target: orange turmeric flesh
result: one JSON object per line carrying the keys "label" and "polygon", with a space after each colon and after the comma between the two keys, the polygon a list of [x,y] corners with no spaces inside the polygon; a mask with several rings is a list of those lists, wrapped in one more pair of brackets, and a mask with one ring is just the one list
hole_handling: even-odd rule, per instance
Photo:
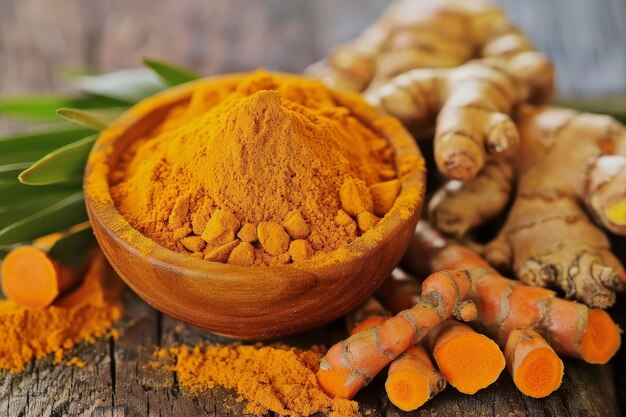
{"label": "orange turmeric flesh", "polygon": [[428,400],[430,393],[428,379],[426,376],[418,372],[406,370],[400,370],[389,376],[385,385],[389,400],[397,407],[404,411],[410,411],[415,410],[424,404]]}
{"label": "orange turmeric flesh", "polygon": [[603,364],[607,363],[619,349],[621,341],[621,331],[605,310],[594,309],[589,311],[587,318],[587,325],[580,342],[581,357],[588,363]]}
{"label": "orange turmeric flesh", "polygon": [[395,406],[404,411],[412,411],[417,409],[435,395],[442,391],[446,385],[445,379],[435,368],[423,347],[418,345],[410,348],[392,362],[389,368],[388,376],[385,384],[385,388],[389,399]]}
{"label": "orange turmeric flesh", "polygon": [[562,381],[563,369],[563,364],[554,351],[548,348],[542,348],[535,350],[528,354],[519,368],[514,378],[515,385],[526,395],[536,398],[542,398],[547,396],[559,387]]}
{"label": "orange turmeric flesh", "polygon": [[473,394],[490,385],[497,380],[505,365],[504,357],[497,344],[487,337],[476,332],[468,326],[461,323],[451,321],[442,325],[431,344],[434,358],[440,371],[452,386],[462,393]]}
{"label": "orange turmeric flesh", "polygon": [[2,263],[1,272],[2,289],[5,295],[21,306],[32,308],[41,308],[49,306],[56,298],[76,283],[78,276],[75,272],[53,260],[43,251],[33,246],[24,245],[12,250],[6,257]]}
{"label": "orange turmeric flesh", "polygon": [[507,360],[507,367],[515,384],[523,394],[536,398],[543,398],[555,391],[561,384],[564,370],[564,366],[562,361],[546,341],[535,331],[528,329],[522,330],[518,329],[511,332],[505,348],[505,353]]}

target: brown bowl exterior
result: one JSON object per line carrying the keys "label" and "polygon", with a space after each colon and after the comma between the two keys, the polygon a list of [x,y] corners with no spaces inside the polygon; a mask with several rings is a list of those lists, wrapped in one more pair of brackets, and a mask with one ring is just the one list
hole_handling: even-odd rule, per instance
{"label": "brown bowl exterior", "polygon": [[[108,189],[109,168],[129,143],[147,133],[160,121],[171,107],[189,99],[192,90],[202,83],[223,82],[237,82],[241,74],[203,79],[158,93],[157,99],[148,99],[135,106],[101,134],[88,160],[85,178],[85,197],[89,217],[101,248],[115,270],[138,295],[157,309],[176,318],[216,333],[243,338],[273,338],[306,330],[323,324],[342,316],[362,302],[374,292],[397,264],[405,251],[420,215],[425,179],[423,169],[414,169],[403,176],[401,193],[397,200],[413,202],[409,210],[395,206],[374,229],[349,244],[344,252],[349,255],[338,261],[319,262],[318,256],[307,262],[273,267],[242,267],[196,259],[164,248],[134,229],[117,210]],[[377,121],[386,120],[382,127],[373,119],[370,108],[367,113],[359,114],[387,136],[397,150],[398,167],[404,160],[421,160],[421,154],[408,132],[396,121],[375,112]],[[370,234],[377,237],[365,239]]]}

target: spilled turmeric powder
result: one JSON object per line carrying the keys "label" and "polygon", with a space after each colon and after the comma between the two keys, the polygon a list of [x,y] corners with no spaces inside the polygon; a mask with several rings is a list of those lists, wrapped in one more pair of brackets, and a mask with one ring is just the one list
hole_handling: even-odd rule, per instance
{"label": "spilled turmeric powder", "polygon": [[236,390],[240,400],[248,401],[244,412],[256,415],[265,415],[269,410],[281,415],[294,417],[307,416],[320,412],[327,413],[332,417],[356,417],[361,415],[357,402],[341,399],[333,399],[326,395],[319,385],[315,376],[323,353],[320,349],[302,350],[288,346],[232,345],[207,344],[190,347],[185,345],[157,351],[157,361],[152,364],[159,367],[168,360],[174,361],[172,365],[166,365],[166,369],[176,372],[178,383],[188,395],[195,395],[217,386]]}
{"label": "spilled turmeric powder", "polygon": [[319,82],[305,78],[258,71],[235,82],[209,82],[198,85],[189,100],[174,106],[152,132],[130,144],[110,174],[111,194],[119,211],[134,228],[166,248],[203,259],[240,265],[274,265],[304,261],[321,252],[332,252],[372,229],[391,208],[401,189],[395,164],[395,152],[389,141],[376,127],[362,121],[353,110],[355,106],[369,107],[362,99],[352,96],[345,100]]}
{"label": "spilled turmeric powder", "polygon": [[[119,286],[110,280],[107,263],[101,252],[93,260],[82,283],[76,290],[48,307],[40,309],[30,309],[19,306],[11,300],[0,300],[0,369],[6,369],[12,372],[20,372],[32,360],[52,355],[55,363],[61,363],[67,353],[80,342],[94,342],[97,337],[116,336],[116,331],[112,327],[113,323],[122,317],[123,308],[118,296]],[[67,365],[84,366],[84,362],[77,358],[71,358]]]}

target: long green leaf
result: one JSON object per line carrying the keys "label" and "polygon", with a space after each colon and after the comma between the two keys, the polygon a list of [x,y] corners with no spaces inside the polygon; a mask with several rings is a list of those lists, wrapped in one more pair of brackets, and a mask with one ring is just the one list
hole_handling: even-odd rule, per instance
{"label": "long green leaf", "polygon": [[21,184],[15,179],[12,180],[0,180],[0,197],[0,229],[31,215],[41,210],[51,206],[77,192],[81,191],[81,184],[79,183],[72,186],[66,185],[62,186],[56,185],[37,187]]}
{"label": "long green leaf", "polygon": [[160,78],[153,72],[147,69],[143,68],[117,71],[100,75],[83,77],[78,84],[80,89],[85,92],[91,94],[131,103],[135,103],[164,89],[166,86]]}
{"label": "long green leaf", "polygon": [[[7,227],[14,223],[21,221],[27,217],[47,208],[57,203],[73,193],[69,193],[62,196],[58,196],[50,194],[45,194],[40,197],[31,200],[27,202],[19,203],[12,206],[0,208],[0,229]],[[77,192],[76,188],[73,192]]]}
{"label": "long green leaf", "polygon": [[157,74],[168,86],[173,86],[198,79],[200,76],[192,70],[174,65],[163,61],[148,58],[144,58],[143,63]]}
{"label": "long green leaf", "polygon": [[62,122],[51,127],[9,135],[0,138],[0,165],[13,164],[18,163],[35,161],[56,149],[92,134],[91,130],[74,126],[70,123]]}
{"label": "long green leaf", "polygon": [[73,97],[61,95],[42,95],[38,96],[28,96],[6,97],[0,98],[0,115],[4,115],[19,118],[31,120],[57,120],[56,110],[59,108],[81,108],[79,109],[92,108],[117,107],[128,105],[128,103],[105,97],[92,96],[78,97]]}
{"label": "long green leaf", "polygon": [[80,182],[82,178],[86,162],[90,151],[98,135],[92,135],[58,149],[48,154],[42,158],[20,174],[18,178],[23,184],[32,185],[44,185],[71,182]]}
{"label": "long green leaf", "polygon": [[57,115],[71,122],[89,129],[98,131],[105,128],[127,110],[127,107],[122,107],[120,108],[88,109],[83,109],[61,108],[57,110]]}
{"label": "long green leaf", "polygon": [[87,215],[82,190],[69,196],[59,202],[8,226],[0,230],[0,246],[23,242],[58,231],[63,230],[87,220]]}
{"label": "long green leaf", "polygon": [[0,165],[0,180],[13,179],[17,179],[20,172],[29,167],[33,162],[19,162],[19,163]]}
{"label": "long green leaf", "polygon": [[54,196],[57,200],[65,197],[78,191],[82,188],[82,184],[77,184],[69,185],[65,184],[61,185],[51,185],[39,187],[34,187],[22,184],[16,179],[0,180],[0,210],[6,210],[7,207],[13,207],[20,204],[29,204],[34,200],[46,196]]}
{"label": "long green leaf", "polygon": [[58,240],[52,247],[48,253],[52,258],[64,265],[68,266],[79,267],[83,262],[86,254],[90,249],[95,241],[93,232],[88,222],[81,227],[67,234]]}

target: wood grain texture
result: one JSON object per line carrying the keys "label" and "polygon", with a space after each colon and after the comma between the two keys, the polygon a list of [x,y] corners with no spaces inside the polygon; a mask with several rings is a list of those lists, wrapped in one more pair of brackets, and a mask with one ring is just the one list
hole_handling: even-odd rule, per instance
{"label": "wood grain texture", "polygon": [[[251,69],[261,66],[296,72],[323,56],[334,44],[352,38],[384,8],[388,0],[159,0],[0,0],[0,94],[69,89],[71,84],[62,69],[86,66],[108,70],[138,66],[139,56],[161,57],[193,67],[204,74]],[[46,360],[34,363],[21,375],[0,374],[0,416],[229,416],[242,409],[233,392],[219,389],[199,398],[187,398],[179,391],[174,375],[156,375],[144,366],[155,347],[221,339],[162,315],[128,292],[126,302],[128,313],[123,323],[124,332],[118,341],[104,340],[90,346],[81,346],[74,353],[89,363],[84,369],[53,366]],[[626,89],[626,0],[499,0],[515,21],[530,34],[537,46],[555,59],[562,93],[599,93]],[[617,398],[626,411],[626,356],[622,350],[614,361],[619,395],[614,388],[613,366],[590,366],[578,361],[567,361],[563,388],[543,401],[521,397],[506,374],[492,387],[470,398],[449,389],[417,413],[401,413],[387,402],[382,390],[381,377],[356,397],[370,416],[464,416],[468,415],[535,416],[618,416]],[[286,339],[290,343],[304,345],[323,342],[328,345],[343,336],[342,323],[335,324]],[[613,314],[626,328],[626,299],[622,298]],[[24,125],[0,119],[0,134]],[[613,245],[626,261],[626,243],[623,239]]]}
{"label": "wood grain texture", "polygon": [[[126,314],[121,324],[122,334],[118,341],[102,340],[93,345],[82,345],[75,352],[76,356],[87,361],[88,365],[81,369],[62,365],[52,366],[48,360],[32,363],[24,373],[17,375],[0,373],[0,416],[172,416],[226,416],[243,415],[244,403],[238,402],[233,391],[218,388],[198,397],[187,397],[181,391],[173,374],[158,372],[149,366],[154,351],[159,347],[169,347],[183,343],[194,344],[203,342],[228,343],[229,339],[217,336],[162,315],[128,291],[125,295]],[[357,395],[361,411],[372,417],[445,416],[573,416],[606,417],[619,415],[612,366],[594,366],[573,360],[565,360],[566,371],[563,385],[557,392],[542,401],[520,395],[506,371],[495,384],[473,396],[462,395],[450,387],[414,414],[402,412],[389,403],[384,392],[384,375],[377,377],[371,385]],[[307,347],[322,342],[329,344],[345,336],[342,320],[328,326],[285,339],[286,343]]]}

